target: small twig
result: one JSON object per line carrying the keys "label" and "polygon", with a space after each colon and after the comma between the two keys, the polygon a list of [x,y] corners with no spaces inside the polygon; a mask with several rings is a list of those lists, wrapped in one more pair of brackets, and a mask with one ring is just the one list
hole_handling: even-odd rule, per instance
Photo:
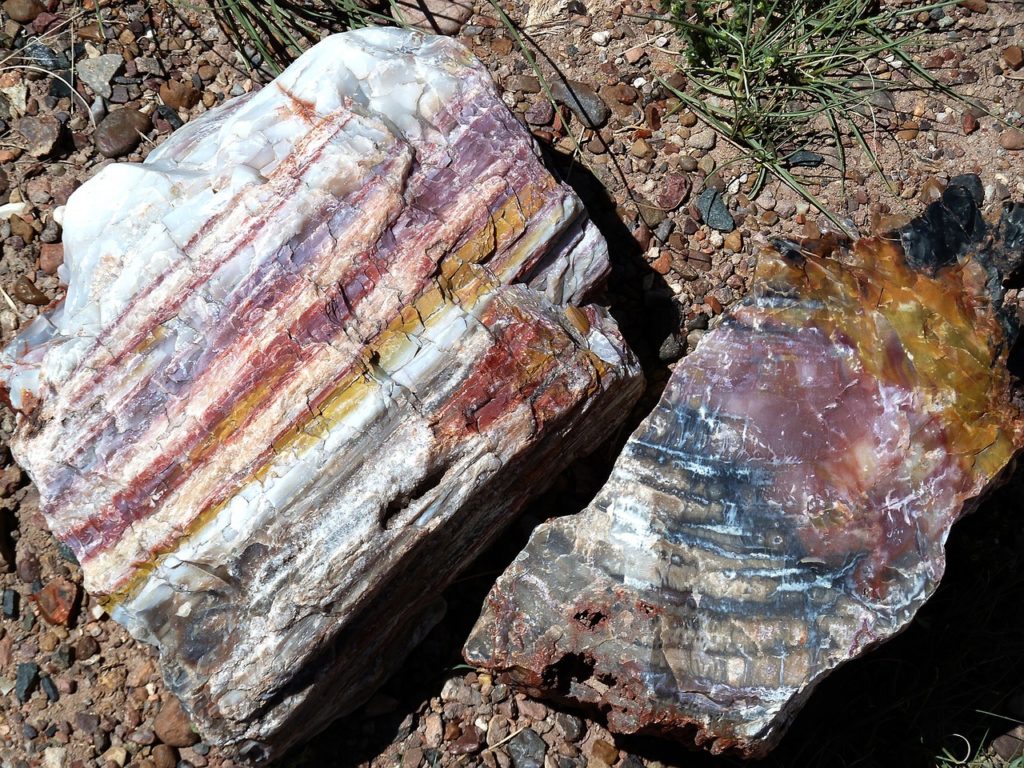
{"label": "small twig", "polygon": [[10,307],[19,317],[24,318],[26,317],[18,308],[14,301],[4,289],[0,286],[0,292],[7,303]]}
{"label": "small twig", "polygon": [[489,752],[503,745],[508,742],[513,738],[526,729],[526,725],[518,729],[505,738],[491,746],[490,746],[483,752]]}

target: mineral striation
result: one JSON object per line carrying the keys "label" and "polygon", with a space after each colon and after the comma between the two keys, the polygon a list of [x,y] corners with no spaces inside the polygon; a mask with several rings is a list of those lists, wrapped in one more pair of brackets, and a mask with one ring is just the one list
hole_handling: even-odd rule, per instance
{"label": "mineral striation", "polygon": [[1006,351],[1018,327],[1002,305],[1001,279],[1024,261],[1024,205],[1009,206],[997,228],[988,229],[978,212],[981,184],[971,177],[958,179],[924,217],[889,237],[862,239],[852,246],[833,240],[780,245],[759,258],[755,289],[675,370],[659,404],[632,436],[606,484],[586,511],[543,524],[494,587],[465,649],[469,662],[500,671],[529,692],[603,711],[614,732],[663,734],[720,751],[761,756],[775,744],[816,683],[837,666],[901,630],[934,590],[944,570],[944,543],[950,528],[1004,472],[1024,445],[1024,416],[1012,401]]}
{"label": "mineral striation", "polygon": [[0,381],[20,419],[11,450],[37,483],[48,524],[83,563],[86,585],[135,636],[158,646],[166,679],[208,741],[238,744],[257,758],[282,750],[359,703],[419,634],[440,590],[568,461],[603,439],[643,386],[638,367],[607,312],[580,302],[608,271],[607,248],[573,193],[546,172],[527,133],[503,105],[485,70],[453,40],[375,28],[328,38],[260,92],[234,100],[181,128],[140,165],[110,164],[72,196],[64,216],[66,298],[12,342],[0,358]]}

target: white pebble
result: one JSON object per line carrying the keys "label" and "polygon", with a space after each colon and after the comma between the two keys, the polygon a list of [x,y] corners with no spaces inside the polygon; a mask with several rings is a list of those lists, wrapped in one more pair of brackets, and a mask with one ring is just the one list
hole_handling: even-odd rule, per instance
{"label": "white pebble", "polygon": [[13,203],[8,203],[0,206],[0,220],[7,219],[14,215],[23,215],[30,210],[29,204],[24,202],[17,202]]}
{"label": "white pebble", "polygon": [[607,45],[611,38],[611,32],[607,30],[603,30],[594,33],[591,37],[594,43],[600,46],[604,46]]}

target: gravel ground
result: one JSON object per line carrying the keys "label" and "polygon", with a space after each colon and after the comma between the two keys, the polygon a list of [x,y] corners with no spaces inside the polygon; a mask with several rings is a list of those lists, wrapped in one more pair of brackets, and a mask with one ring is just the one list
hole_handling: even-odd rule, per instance
{"label": "gravel ground", "polygon": [[[816,237],[828,223],[788,189],[772,183],[753,200],[746,196],[754,177],[729,146],[677,105],[659,78],[685,89],[676,39],[646,1],[586,0],[526,30],[546,79],[576,90],[590,117],[609,115],[592,129],[569,109],[552,110],[534,72],[490,5],[479,5],[458,34],[491,70],[510,108],[530,126],[555,169],[580,192],[611,243],[616,264],[607,298],[649,373],[650,389],[615,441],[569,471],[447,594],[449,615],[372,701],[283,762],[290,765],[479,766],[490,768],[625,768],[731,764],[668,744],[612,737],[597,720],[553,709],[459,663],[459,650],[487,589],[541,519],[580,510],[600,485],[620,445],[657,396],[672,366],[748,287],[757,247],[767,236]],[[0,204],[25,202],[22,213],[0,220],[0,341],[5,342],[63,290],[55,271],[62,260],[61,233],[52,213],[80,183],[108,162],[137,162],[178,126],[232,96],[257,89],[267,76],[241,58],[199,3],[5,0],[0,24]],[[1002,766],[1024,747],[1016,718],[1024,718],[1024,681],[1021,559],[1024,537],[1010,515],[1019,509],[1024,480],[1020,474],[953,534],[947,582],[904,635],[827,680],[768,765],[933,765],[945,749],[957,758],[976,751]],[[196,768],[236,765],[235,757],[197,741],[176,704],[166,698],[152,650],[134,641],[81,591],[81,570],[47,533],[33,487],[0,447],[0,766]],[[826,161],[804,179],[816,195],[865,234],[897,224],[936,196],[948,178],[967,171],[982,174],[990,202],[1024,197],[1024,137],[1015,129],[1024,111],[1020,44],[1024,25],[1024,4],[967,0],[914,20],[931,31],[921,59],[935,77],[1005,118],[1006,125],[943,96],[902,94],[879,117],[872,144],[894,187],[890,193],[858,148],[849,147],[845,177],[835,169],[836,148],[811,145]],[[721,191],[737,228],[710,228],[695,205],[702,187]],[[872,62],[875,76],[900,78],[892,62]],[[531,8],[519,1],[504,5],[512,19],[526,19]],[[13,429],[13,414],[0,409],[0,436]]]}

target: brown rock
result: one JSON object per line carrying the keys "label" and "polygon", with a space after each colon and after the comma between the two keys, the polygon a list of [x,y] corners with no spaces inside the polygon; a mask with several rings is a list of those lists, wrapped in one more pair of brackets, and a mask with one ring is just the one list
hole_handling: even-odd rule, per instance
{"label": "brown rock", "polygon": [[192,728],[191,724],[180,703],[174,696],[168,696],[164,701],[154,721],[154,731],[158,739],[164,744],[174,747],[187,747],[199,742],[199,736]]}
{"label": "brown rock", "polygon": [[41,245],[39,260],[39,268],[47,274],[51,275],[56,274],[58,268],[63,262],[63,247],[62,243],[45,243]]}
{"label": "brown rock", "polygon": [[974,13],[983,14],[987,12],[988,8],[987,0],[960,0],[959,5],[964,8],[973,12]]}
{"label": "brown rock", "polygon": [[650,245],[652,237],[652,233],[650,229],[645,223],[641,222],[637,228],[633,232],[633,236],[642,251],[646,251]]}
{"label": "brown rock", "polygon": [[920,122],[913,120],[903,122],[896,134],[897,139],[904,141],[909,141],[917,138],[920,130]]}
{"label": "brown rock", "polygon": [[977,131],[979,127],[978,118],[969,112],[965,112],[962,118],[962,128],[965,135],[970,135]]}
{"label": "brown rock", "polygon": [[91,658],[99,652],[99,646],[97,641],[90,635],[83,635],[79,640],[75,647],[75,655],[77,660],[86,660]]}
{"label": "brown rock", "polygon": [[195,106],[200,98],[200,92],[189,82],[184,82],[176,80],[169,80],[160,86],[159,95],[164,104],[176,110],[188,110]]}
{"label": "brown rock", "polygon": [[1016,726],[1011,730],[993,740],[992,745],[993,749],[999,757],[1006,761],[1013,761],[1020,757],[1024,756],[1024,726]]}
{"label": "brown rock", "polygon": [[30,223],[20,216],[15,215],[10,217],[9,222],[11,234],[21,238],[26,243],[31,243],[35,238],[36,233]]}
{"label": "brown rock", "polygon": [[34,21],[37,16],[46,10],[45,6],[38,0],[5,0],[2,5],[3,9],[8,16],[13,20],[20,23],[26,23]]}
{"label": "brown rock", "polygon": [[1011,45],[1002,50],[1002,57],[1005,63],[1013,70],[1019,70],[1024,64],[1024,50],[1018,45]]}
{"label": "brown rock", "polygon": [[530,105],[525,114],[525,118],[528,124],[538,126],[549,125],[554,117],[554,108],[549,100],[545,97],[539,97]]}
{"label": "brown rock", "polygon": [[688,176],[677,173],[669,173],[664,178],[656,199],[657,205],[666,211],[673,211],[680,207],[690,193],[692,185]]}
{"label": "brown rock", "polygon": [[592,744],[592,754],[595,759],[609,766],[614,765],[619,756],[619,751],[615,746],[604,740],[598,739]]}
{"label": "brown rock", "polygon": [[1024,132],[1018,129],[1007,129],[1000,134],[999,141],[1000,146],[1005,149],[1011,151],[1018,151],[1024,149]]}
{"label": "brown rock", "polygon": [[650,146],[643,138],[639,138],[631,145],[630,150],[631,155],[638,158],[645,158],[654,155],[654,151]]}
{"label": "brown rock", "polygon": [[12,294],[20,301],[26,304],[38,306],[44,306],[50,303],[50,299],[26,276],[23,275],[16,280],[12,287]]}
{"label": "brown rock", "polygon": [[616,83],[618,84],[602,87],[600,91],[601,96],[607,101],[616,101],[623,104],[633,105],[639,97],[639,93],[636,88],[625,83]]}
{"label": "brown rock", "polygon": [[53,152],[61,136],[63,125],[52,115],[45,114],[34,117],[25,117],[18,120],[15,124],[15,128],[25,139],[28,152],[35,157],[44,157]]}
{"label": "brown rock", "polygon": [[919,194],[919,199],[926,204],[937,201],[941,196],[946,187],[945,181],[933,176],[927,179],[922,185]]}
{"label": "brown rock", "polygon": [[30,584],[41,577],[41,567],[37,556],[31,552],[23,553],[19,552],[16,565],[16,571],[19,578],[23,583]]}
{"label": "brown rock", "polygon": [[645,122],[651,130],[656,131],[661,129],[661,109],[655,104],[650,102],[644,109]]}
{"label": "brown rock", "polygon": [[698,121],[696,114],[687,110],[680,115],[680,125],[687,128],[690,128],[696,125]]}
{"label": "brown rock", "polygon": [[152,749],[152,758],[156,768],[176,768],[178,760],[176,750],[172,747],[165,744],[159,744]]}
{"label": "brown rock", "polygon": [[623,55],[627,63],[631,64],[635,64],[646,56],[646,51],[640,47],[634,47],[627,50]]}
{"label": "brown rock", "polygon": [[76,35],[80,38],[92,42],[100,43],[104,41],[104,37],[103,32],[98,23],[93,22],[76,29]]}
{"label": "brown rock", "polygon": [[150,118],[133,109],[123,108],[112,112],[100,122],[95,132],[94,139],[96,146],[100,153],[109,158],[121,157],[131,152],[138,146],[142,134],[150,129]]}
{"label": "brown rock", "polygon": [[734,230],[726,235],[725,235],[723,243],[725,248],[737,253],[742,250],[743,242],[742,236],[739,230]]}

